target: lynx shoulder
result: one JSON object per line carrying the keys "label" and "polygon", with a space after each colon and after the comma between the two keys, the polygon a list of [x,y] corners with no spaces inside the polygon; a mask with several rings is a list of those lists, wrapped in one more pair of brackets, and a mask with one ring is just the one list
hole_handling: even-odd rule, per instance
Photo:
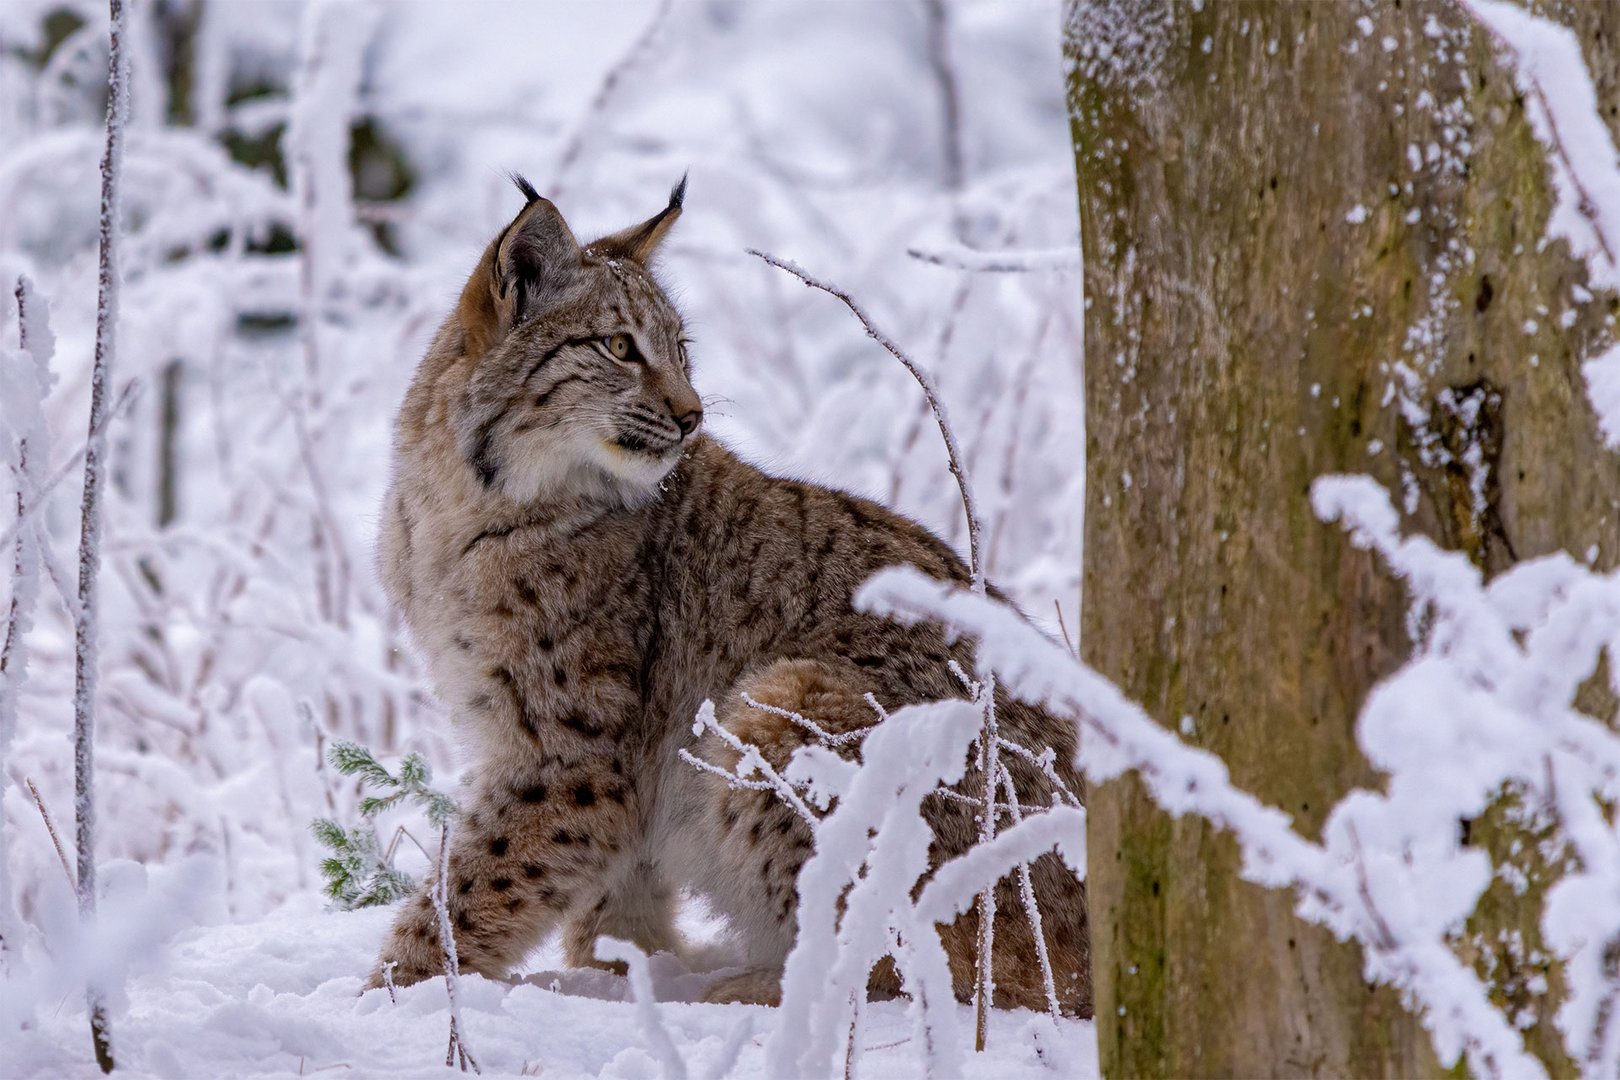
{"label": "lynx shoulder", "polygon": [[[597,935],[626,937],[647,951],[679,949],[672,916],[682,891],[701,895],[730,922],[749,968],[710,988],[710,999],[774,1002],[795,931],[796,875],[813,846],[808,826],[766,792],[738,791],[679,760],[683,748],[727,765],[726,750],[692,736],[693,714],[711,699],[723,724],[782,765],[807,736],[781,717],[742,706],[742,696],[812,718],[832,732],[871,725],[870,693],[886,708],[963,695],[949,662],[971,663],[971,652],[932,626],[903,627],[853,610],[852,593],[879,568],[904,562],[945,580],[967,580],[959,558],[924,528],[867,500],[824,487],[763,474],[705,434],[682,319],[647,267],[682,208],[684,180],[657,215],[583,246],[552,204],[519,179],[526,204],[488,246],[417,371],[401,410],[380,542],[380,574],[407,622],[474,767],[475,787],[450,852],[448,897],[462,966],[498,978],[552,931],[562,931],[570,964],[591,964]],[[1032,867],[1064,1008],[1089,1015],[1091,1003],[1084,891],[1053,855]],[[1044,1008],[1033,937],[1009,881],[996,931],[998,1003]],[[426,890],[406,902],[380,957],[403,983],[441,971],[433,910]],[[1055,747],[1062,777],[1073,789],[1074,726],[1008,699],[999,703],[1003,731],[1026,745]],[[977,835],[972,805],[939,797],[927,803],[940,861],[969,849]],[[940,927],[959,995],[971,992],[976,915]],[[1052,785],[1040,770],[1013,759],[1013,782],[1024,803],[1049,803]],[[899,990],[880,968],[873,991]],[[983,784],[970,767],[962,788]]]}

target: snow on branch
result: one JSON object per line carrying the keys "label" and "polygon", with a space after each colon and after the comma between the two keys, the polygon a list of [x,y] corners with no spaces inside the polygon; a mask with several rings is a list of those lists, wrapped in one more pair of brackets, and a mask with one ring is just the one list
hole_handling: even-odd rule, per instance
{"label": "snow on branch", "polygon": [[[0,645],[0,766],[9,764],[17,726],[19,701],[28,663],[28,635],[32,627],[41,567],[49,555],[49,539],[35,522],[24,528],[40,459],[49,457],[48,431],[42,406],[51,384],[50,361],[54,345],[45,307],[28,278],[19,276],[14,294],[18,310],[19,337],[17,350],[0,350],[0,430],[9,432],[15,442],[16,460],[10,463],[16,480],[16,536],[12,554],[10,593]],[[8,969],[21,945],[21,928],[13,905],[8,831],[0,823],[0,973]],[[9,770],[0,767],[0,806],[9,783]]]}
{"label": "snow on branch", "polygon": [[598,960],[609,962],[617,961],[625,963],[636,1015],[644,1035],[661,1067],[665,1080],[686,1080],[688,1074],[685,1062],[678,1051],[657,1007],[647,956],[631,942],[608,936],[601,936],[596,939],[595,953]]}
{"label": "snow on branch", "polygon": [[[683,759],[739,788],[770,791],[801,815],[813,832],[814,850],[799,875],[799,936],[785,968],[782,1022],[767,1049],[770,1073],[792,1075],[837,1071],[834,1060],[842,1050],[845,1075],[853,1071],[860,1057],[858,1029],[870,971],[883,957],[892,957],[912,996],[915,1023],[933,1076],[957,1076],[961,1051],[952,1025],[953,985],[936,924],[952,922],[989,884],[1018,871],[1053,1016],[1059,1006],[1027,864],[1056,848],[1077,874],[1084,857],[1084,811],[1057,794],[1052,807],[1026,810],[1018,803],[1007,769],[999,769],[1014,827],[939,868],[919,898],[917,883],[932,869],[933,831],[920,809],[928,797],[945,795],[984,805],[950,790],[966,771],[966,745],[982,732],[982,703],[958,700],[910,706],[891,714],[870,699],[879,722],[852,732],[860,741],[860,765],[840,754],[851,733],[832,733],[813,719],[745,697],[748,706],[787,719],[818,740],[798,749],[785,771],[774,770],[757,749],[717,723],[711,702],[701,707],[693,733],[717,738],[739,756],[732,770],[683,751]],[[1048,767],[1055,756],[1003,740],[1003,745],[1025,760]]]}
{"label": "snow on branch", "polygon": [[[1060,1017],[1061,1009],[1043,923],[1035,891],[1029,862],[1024,862],[1017,867],[1021,897],[1032,931],[1049,1014],[1055,1023]],[[1010,770],[1003,766],[1001,770],[1002,783],[1015,828],[1026,823]],[[1070,840],[1060,836],[1055,845],[1066,853],[1061,856],[1078,879],[1083,880],[1085,875],[1084,851],[1074,852]],[[1069,835],[1084,843],[1083,818],[1078,829]]]}
{"label": "snow on branch", "polygon": [[[1526,114],[1536,137],[1546,149],[1553,182],[1554,203],[1547,227],[1549,234],[1566,239],[1575,255],[1586,262],[1591,285],[1620,293],[1620,156],[1599,105],[1599,97],[1576,35],[1568,28],[1503,0],[1455,0],[1489,35],[1508,64],[1525,99]],[[1601,432],[1608,447],[1620,451],[1620,343],[1581,365]]]}
{"label": "snow on branch", "polygon": [[[721,775],[736,786],[753,787],[768,786],[813,829],[816,824],[816,816],[806,804],[795,786],[786,779],[763,757],[758,748],[744,742],[717,721],[712,701],[705,701],[700,708],[692,729],[694,735],[713,734],[739,755],[734,771],[728,772],[684,750],[679,753],[683,760],[703,770]],[[757,772],[764,780],[756,783],[750,779]]]}
{"label": "snow on branch", "polygon": [[[1396,513],[1383,489],[1366,477],[1323,477],[1312,486],[1317,515],[1343,521],[1357,544],[1377,550],[1428,615],[1428,627],[1413,659],[1371,693],[1358,722],[1359,743],[1370,761],[1390,775],[1386,795],[1355,792],[1327,822],[1330,845],[1350,826],[1390,855],[1418,853],[1421,857],[1387,858],[1370,885],[1380,896],[1424,896],[1421,909],[1391,902],[1389,910],[1404,920],[1393,931],[1408,940],[1433,939],[1468,916],[1493,871],[1484,852],[1457,850],[1454,822],[1476,816],[1497,799],[1505,786],[1555,827],[1556,842],[1574,856],[1574,863],[1549,890],[1540,918],[1544,940],[1563,963],[1568,995],[1556,1018],[1567,1052],[1591,1076],[1620,1074],[1620,920],[1620,821],[1601,807],[1620,801],[1620,734],[1576,705],[1577,694],[1608,654],[1611,689],[1620,694],[1620,676],[1612,662],[1620,653],[1620,570],[1600,575],[1562,553],[1519,563],[1487,584],[1464,554],[1443,550],[1422,535],[1400,537]],[[1442,755],[1448,763],[1442,780],[1431,765]]]}
{"label": "snow on branch", "polygon": [[[959,590],[905,567],[876,574],[857,594],[858,607],[907,622],[936,621],[978,640],[978,664],[999,674],[1008,693],[1078,721],[1082,735],[1077,763],[1096,784],[1134,769],[1155,801],[1171,815],[1195,814],[1233,835],[1240,845],[1243,877],[1264,886],[1296,890],[1300,916],[1362,942],[1369,976],[1402,989],[1418,1003],[1442,1061],[1466,1052],[1473,1069],[1486,1075],[1544,1075],[1541,1063],[1526,1050],[1517,1028],[1491,1003],[1486,985],[1446,945],[1443,934],[1460,924],[1489,875],[1483,854],[1458,852],[1454,815],[1443,830],[1424,837],[1423,859],[1384,858],[1390,822],[1364,813],[1383,800],[1373,792],[1355,792],[1330,819],[1324,844],[1310,842],[1293,829],[1289,816],[1231,785],[1225,764],[1213,754],[1184,744],[1105,679],[1000,603]],[[1412,896],[1425,896],[1424,905],[1409,904]],[[1423,781],[1434,788],[1432,768]],[[1422,883],[1399,877],[1422,875]]]}
{"label": "snow on branch", "polygon": [[871,968],[887,955],[895,955],[911,993],[914,1020],[927,1050],[929,1076],[946,1078],[958,1075],[952,980],[938,933],[909,900],[912,888],[928,868],[933,832],[921,813],[921,803],[938,784],[959,781],[965,770],[967,749],[982,725],[978,707],[962,700],[901,708],[874,729],[863,745],[863,765],[858,768],[815,746],[798,752],[789,769],[790,775],[838,793],[837,805],[818,826],[815,850],[799,874],[799,936],[785,966],[781,1020],[766,1050],[767,1075],[835,1075],[854,1022],[854,1003],[863,999]]}
{"label": "snow on branch", "polygon": [[959,246],[938,250],[907,248],[907,254],[918,261],[947,268],[984,273],[1017,273],[1080,270],[1079,252],[1071,248],[994,251],[986,251]]}
{"label": "snow on branch", "polygon": [[1612,449],[1620,451],[1620,343],[1598,356],[1583,363],[1582,370],[1587,383],[1588,396],[1594,407],[1605,442]]}
{"label": "snow on branch", "polygon": [[1490,36],[1503,53],[1526,100],[1527,115],[1538,140],[1547,147],[1553,168],[1555,203],[1548,230],[1567,239],[1573,252],[1590,264],[1595,285],[1620,291],[1620,157],[1598,107],[1597,94],[1577,38],[1570,29],[1503,0],[1455,0]]}
{"label": "snow on branch", "polygon": [[941,868],[924,890],[916,905],[919,916],[935,923],[949,923],[968,909],[985,880],[997,880],[1030,863],[1047,851],[1056,850],[1069,868],[1081,876],[1084,872],[1086,815],[1083,809],[1061,806],[1025,819],[1002,832],[988,844],[980,845]]}

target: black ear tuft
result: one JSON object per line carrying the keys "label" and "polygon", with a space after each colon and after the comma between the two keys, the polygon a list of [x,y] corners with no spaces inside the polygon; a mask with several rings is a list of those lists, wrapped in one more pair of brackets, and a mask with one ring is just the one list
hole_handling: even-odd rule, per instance
{"label": "black ear tuft", "polygon": [[[494,298],[505,310],[504,330],[520,323],[531,308],[531,300],[548,303],[564,290],[580,264],[580,251],[571,231],[553,203],[537,193],[495,242],[490,274],[490,287]],[[514,176],[514,182],[527,192],[534,189],[521,178]]]}
{"label": "black ear tuft", "polygon": [[639,224],[598,240],[590,245],[590,249],[599,254],[627,258],[646,265],[659,244],[681,214],[687,185],[687,176],[683,174],[682,179],[672,188],[667,206],[652,217]]}
{"label": "black ear tuft", "polygon": [[[532,184],[522,175],[516,172],[509,172],[509,177],[525,197],[527,203],[533,203],[541,197]],[[681,187],[684,188],[684,176]]]}

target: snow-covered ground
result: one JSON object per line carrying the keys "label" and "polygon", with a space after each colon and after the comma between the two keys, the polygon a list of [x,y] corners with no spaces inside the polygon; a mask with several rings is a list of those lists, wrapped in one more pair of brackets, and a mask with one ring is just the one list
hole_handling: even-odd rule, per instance
{"label": "snow-covered ground", "polygon": [[[385,909],[332,913],[306,894],[252,923],[187,928],[175,934],[159,958],[134,970],[127,983],[127,1002],[118,1011],[119,1076],[167,1078],[316,1075],[443,1077],[449,1021],[443,980],[398,989],[396,1003],[383,990],[360,994],[363,980],[389,922]],[[632,1006],[626,1003],[627,979],[607,972],[555,970],[559,957],[550,949],[537,953],[521,983],[508,985],[470,976],[461,980],[461,1011],[469,1042],[486,1076],[601,1077],[648,1080],[662,1075]],[[777,1018],[773,1008],[695,1003],[710,975],[690,972],[671,956],[659,955],[651,963],[660,1016],[693,1079],[722,1075],[743,1079],[765,1076],[762,1047]],[[1084,1079],[1097,1075],[1091,1023],[1067,1020],[1054,1027],[1043,1013],[997,1012],[992,1019],[989,1053],[968,1061],[967,1080],[1017,1080],[1024,1077]],[[38,1028],[5,1038],[0,1074],[17,1080],[95,1075],[82,1002],[68,998],[41,1008]],[[862,1076],[897,1080],[924,1075],[904,1002],[873,1002],[862,1023]],[[959,1005],[963,1030],[971,1027],[968,1007]]]}

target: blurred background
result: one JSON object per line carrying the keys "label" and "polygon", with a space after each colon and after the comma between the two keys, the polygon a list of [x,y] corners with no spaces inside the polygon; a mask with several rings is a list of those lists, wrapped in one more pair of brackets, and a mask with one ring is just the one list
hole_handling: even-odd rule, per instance
{"label": "blurred background", "polygon": [[[640,220],[663,206],[671,184],[690,169],[686,214],[662,253],[661,275],[690,321],[694,367],[713,433],[762,467],[867,494],[922,520],[965,553],[965,527],[942,447],[916,386],[840,306],[745,253],[761,247],[847,289],[939,382],[981,500],[989,572],[1037,622],[1077,624],[1082,497],[1081,295],[1073,160],[1063,99],[1059,0],[819,2],[284,2],[280,0],[137,0],[131,10],[132,111],[125,161],[123,288],[114,381],[129,402],[111,427],[113,496],[106,518],[98,768],[101,856],[156,864],[207,851],[224,864],[211,917],[246,920],[320,884],[313,815],[353,816],[354,785],[321,764],[332,738],[356,739],[384,756],[418,749],[447,777],[456,763],[448,724],[374,578],[373,540],[395,409],[417,360],[487,241],[522,205],[505,172],[519,170],[556,201],[582,239]],[[98,177],[106,102],[106,5],[75,0],[0,2],[0,343],[13,358],[19,326],[12,291],[20,273],[31,277],[56,335],[48,472],[83,446],[96,301]],[[71,832],[73,637],[64,596],[74,590],[80,474],[72,470],[47,507],[52,569],[42,591],[3,806],[20,913],[31,919],[61,872],[24,781],[32,778],[61,827]]]}

